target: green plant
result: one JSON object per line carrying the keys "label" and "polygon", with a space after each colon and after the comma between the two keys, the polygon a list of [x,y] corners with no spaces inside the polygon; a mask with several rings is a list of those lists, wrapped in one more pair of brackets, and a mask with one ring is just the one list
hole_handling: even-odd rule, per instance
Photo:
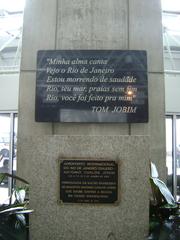
{"label": "green plant", "polygon": [[150,235],[148,239],[151,240],[176,240],[180,239],[180,230],[177,226],[179,225],[180,218],[179,207],[171,193],[164,182],[159,179],[158,173],[156,168],[154,164],[152,162],[151,165],[151,174],[150,181],[152,192],[153,198],[150,202]]}
{"label": "green plant", "polygon": [[33,210],[28,209],[29,201],[27,195],[29,187],[29,183],[25,180],[22,178],[6,173],[0,173],[0,184],[8,177],[12,178],[13,180],[17,180],[21,182],[21,185],[23,182],[23,186],[15,187],[13,190],[11,195],[9,199],[9,203],[4,204],[0,205],[0,240],[23,240],[28,239],[28,214],[32,212]]}

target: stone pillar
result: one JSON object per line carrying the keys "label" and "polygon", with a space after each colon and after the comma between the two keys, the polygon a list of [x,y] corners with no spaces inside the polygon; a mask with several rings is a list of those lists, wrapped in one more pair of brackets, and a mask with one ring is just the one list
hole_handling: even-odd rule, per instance
{"label": "stone pillar", "polygon": [[[154,161],[158,166],[161,176],[165,177],[165,139],[164,116],[164,89],[162,51],[161,20],[161,14],[160,1],[155,0],[149,1],[143,0],[63,0],[27,0],[24,16],[24,20],[22,56],[20,79],[19,112],[18,145],[18,174],[28,180],[31,185],[30,201],[32,207],[35,211],[31,218],[31,234],[32,240],[47,239],[60,240],[92,240],[110,239],[135,240],[145,239],[148,232],[148,210],[149,203],[148,199],[149,187],[149,160]],[[139,124],[122,124],[118,123],[108,124],[50,123],[35,123],[35,96],[36,62],[37,50],[73,49],[146,50],[148,58],[149,104],[149,123]],[[59,171],[58,158],[63,157],[97,158],[101,157],[119,161],[119,202],[116,206],[92,205],[64,205],[58,203],[59,189]]]}

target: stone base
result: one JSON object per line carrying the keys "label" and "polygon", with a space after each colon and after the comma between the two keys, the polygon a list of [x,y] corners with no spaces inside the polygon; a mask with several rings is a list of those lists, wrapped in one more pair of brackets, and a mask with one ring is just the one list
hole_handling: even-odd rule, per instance
{"label": "stone base", "polygon": [[[47,240],[51,239],[56,240],[126,240],[141,240],[147,237],[149,221],[148,217],[149,207],[149,148],[148,144],[149,140],[149,136],[60,136],[54,135],[49,136],[45,136],[37,137],[19,138],[19,146],[18,150],[21,154],[18,160],[18,175],[27,179],[30,183],[30,206],[35,210],[30,219],[31,231],[31,240]],[[59,197],[59,160],[61,157],[72,158],[103,158],[111,160],[115,160],[119,162],[119,201],[117,205],[63,204],[58,203]]]}

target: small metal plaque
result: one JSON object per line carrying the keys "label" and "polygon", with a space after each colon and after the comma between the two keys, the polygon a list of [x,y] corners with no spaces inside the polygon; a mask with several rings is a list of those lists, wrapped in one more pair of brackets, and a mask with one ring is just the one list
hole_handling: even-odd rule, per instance
{"label": "small metal plaque", "polygon": [[118,199],[118,166],[117,162],[113,161],[105,160],[73,160],[62,160],[60,163],[60,200],[64,203],[82,203],[107,204],[111,204],[115,203]]}

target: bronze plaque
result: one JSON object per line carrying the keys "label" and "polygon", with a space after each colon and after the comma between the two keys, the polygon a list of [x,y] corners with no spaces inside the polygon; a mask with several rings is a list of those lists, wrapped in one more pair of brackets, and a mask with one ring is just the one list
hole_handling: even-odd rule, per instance
{"label": "bronze plaque", "polygon": [[60,198],[61,202],[66,203],[84,203],[105,204],[111,204],[115,203],[118,199],[118,165],[116,161],[104,160],[77,160],[69,159],[67,160],[62,160],[60,163]]}

